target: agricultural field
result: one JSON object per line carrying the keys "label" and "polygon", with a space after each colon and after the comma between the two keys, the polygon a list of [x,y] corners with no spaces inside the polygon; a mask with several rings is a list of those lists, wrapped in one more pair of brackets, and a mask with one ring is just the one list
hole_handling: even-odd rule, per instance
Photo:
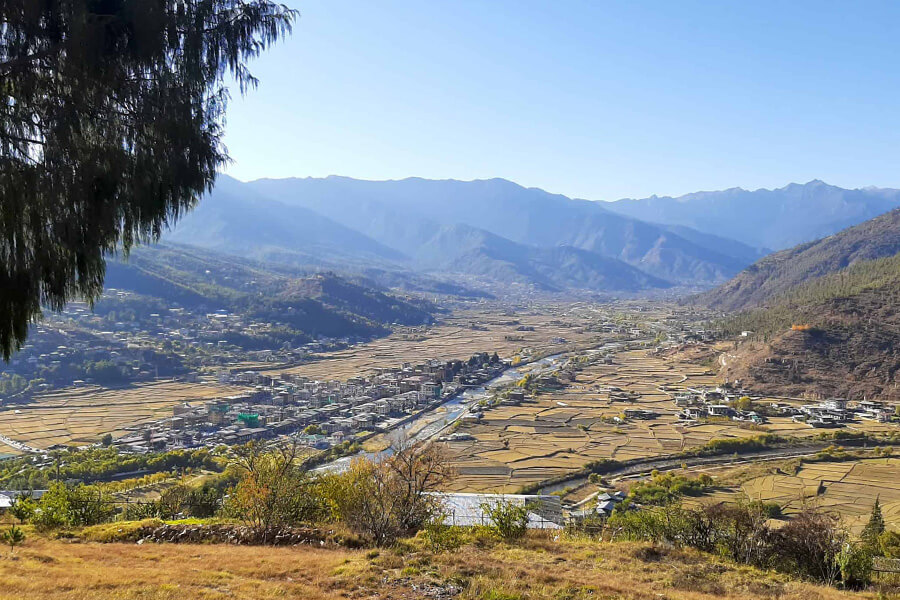
{"label": "agricultural field", "polygon": [[[407,362],[419,362],[424,359],[463,360],[478,352],[497,352],[501,357],[510,358],[516,355],[526,357],[532,353],[554,353],[598,343],[601,338],[599,333],[588,330],[594,314],[586,310],[540,306],[526,311],[506,314],[503,309],[463,310],[447,315],[440,324],[428,327],[402,328],[386,337],[345,350],[322,354],[316,361],[289,368],[271,368],[276,373],[293,373],[320,380],[335,379],[343,380],[373,372],[376,368],[394,366]],[[518,331],[519,327],[534,328],[534,331]]]}
{"label": "agricultural field", "polygon": [[[727,485],[697,501],[708,502],[736,502],[740,500],[759,500],[778,503],[788,515],[797,513],[807,506],[813,506],[832,511],[840,515],[851,529],[860,531],[867,521],[876,498],[880,501],[886,524],[895,529],[900,528],[900,458],[889,457],[837,462],[804,462],[794,473],[792,469],[776,469],[736,485]],[[726,481],[740,473],[731,473],[710,471],[711,475]]]}
{"label": "agricultural field", "polygon": [[0,459],[17,456],[24,454],[23,451],[8,444],[0,440]]}
{"label": "agricultural field", "polygon": [[[29,403],[0,410],[0,434],[33,447],[43,449],[55,444],[82,445],[96,442],[106,432],[116,436],[124,434],[128,427],[169,416],[174,405],[184,402],[192,402],[237,393],[239,388],[228,386],[167,381],[159,381],[115,389],[92,386],[64,389],[36,397]],[[6,453],[6,446],[2,445],[0,451]]]}
{"label": "agricultural field", "polygon": [[[717,378],[701,366],[644,350],[634,350],[616,354],[613,364],[592,364],[577,373],[576,379],[559,390],[547,390],[517,406],[502,406],[486,411],[481,422],[462,425],[457,432],[472,435],[474,440],[450,442],[459,476],[454,486],[460,490],[512,492],[523,486],[576,470],[588,462],[604,458],[622,460],[671,454],[703,445],[714,439],[752,437],[766,431],[799,437],[818,435],[820,431],[787,418],[773,418],[762,428],[727,420],[687,425],[680,421],[670,393],[676,389],[719,384]],[[625,408],[651,410],[658,415],[652,419],[628,419],[616,425],[612,418],[622,417]],[[874,432],[897,428],[868,421],[846,429]],[[610,400],[609,385],[637,395],[634,401]]]}

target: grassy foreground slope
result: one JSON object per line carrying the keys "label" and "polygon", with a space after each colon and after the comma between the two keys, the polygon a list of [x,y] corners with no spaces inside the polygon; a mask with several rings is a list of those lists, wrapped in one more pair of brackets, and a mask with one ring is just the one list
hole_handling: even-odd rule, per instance
{"label": "grassy foreground slope", "polygon": [[811,599],[826,600],[873,597],[791,580],[786,576],[732,565],[696,551],[655,548],[646,544],[581,541],[535,533],[513,545],[497,542],[468,544],[455,551],[434,554],[411,543],[380,552],[339,548],[261,547],[218,545],[97,543],[50,539],[31,534],[25,546],[0,559],[0,599],[40,598],[49,600],[83,598],[102,600],[133,598],[148,600],[302,598],[307,599],[358,598],[410,599],[445,598],[501,600],[594,598],[696,600],[715,599]]}

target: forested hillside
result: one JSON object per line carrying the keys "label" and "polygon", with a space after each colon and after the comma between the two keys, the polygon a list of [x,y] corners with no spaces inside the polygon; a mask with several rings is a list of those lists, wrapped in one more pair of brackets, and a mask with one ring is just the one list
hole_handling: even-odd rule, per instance
{"label": "forested hillside", "polygon": [[768,307],[747,310],[725,318],[720,324],[726,333],[736,335],[742,331],[750,331],[749,339],[725,356],[723,374],[730,379],[740,379],[757,390],[777,394],[864,397],[897,398],[900,381],[900,254],[889,257],[856,263],[849,267],[792,288],[771,301]]}
{"label": "forested hillside", "polygon": [[900,251],[900,210],[894,210],[885,214],[825,238],[773,254],[751,265],[725,284],[692,300],[708,307],[725,311],[734,311],[777,302],[779,297],[815,278],[835,273],[858,262],[893,256]]}
{"label": "forested hillside", "polygon": [[[400,298],[385,292],[349,281],[331,273],[308,275],[288,270],[279,270],[257,263],[194,248],[164,245],[137,249],[126,261],[110,261],[106,284],[110,288],[131,291],[141,296],[141,301],[156,311],[160,305],[182,307],[198,314],[220,310],[242,314],[259,321],[280,325],[294,333],[290,341],[294,343],[320,335],[335,337],[357,336],[364,337],[386,333],[386,325],[394,322],[410,325],[431,322],[433,306],[415,298]],[[97,312],[119,309],[122,301],[109,294],[97,305]]]}

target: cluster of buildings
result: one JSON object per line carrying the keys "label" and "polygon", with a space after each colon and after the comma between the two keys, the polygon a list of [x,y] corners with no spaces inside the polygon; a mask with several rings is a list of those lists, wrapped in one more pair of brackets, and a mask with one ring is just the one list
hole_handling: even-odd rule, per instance
{"label": "cluster of buildings", "polygon": [[605,519],[609,517],[617,506],[626,499],[626,494],[620,490],[607,490],[599,493],[596,497],[596,501],[593,507],[577,510],[569,510],[568,517],[571,522],[578,523],[582,522],[588,519]]}
{"label": "cluster of buildings", "polygon": [[61,312],[36,325],[27,343],[4,368],[5,373],[19,375],[27,381],[38,380],[28,391],[39,392],[60,387],[97,383],[85,369],[85,365],[102,361],[120,369],[123,379],[132,382],[172,376],[196,378],[195,368],[205,366],[221,366],[246,361],[294,364],[306,359],[313,353],[345,348],[360,340],[346,337],[340,338],[320,336],[316,339],[296,346],[290,344],[260,349],[241,346],[255,339],[270,339],[278,325],[224,310],[207,313],[174,307],[164,308],[141,300],[131,292],[109,288],[94,312],[85,303],[71,303]]}
{"label": "cluster of buildings", "polygon": [[757,424],[765,423],[767,418],[756,411],[739,408],[741,398],[750,397],[750,390],[725,387],[705,388],[689,388],[685,391],[676,393],[673,398],[676,407],[681,409],[679,416],[683,419],[692,421],[708,418],[723,418]]}
{"label": "cluster of buildings", "polygon": [[741,398],[750,397],[754,404],[758,406],[759,397],[751,396],[750,390],[727,387],[690,389],[675,394],[673,399],[677,407],[681,408],[680,416],[686,420],[696,420],[704,418],[724,418],[761,424],[767,421],[766,415],[784,417],[789,417],[798,422],[803,422],[815,428],[833,428],[842,427],[845,423],[861,419],[888,423],[897,419],[897,407],[886,402],[867,400],[853,402],[840,398],[832,398],[815,404],[799,405],[780,403],[771,403],[761,408],[767,414],[761,414],[755,410],[741,410]]}
{"label": "cluster of buildings", "polygon": [[498,374],[509,365],[495,356],[482,353],[464,362],[433,360],[414,365],[408,362],[399,367],[378,369],[372,376],[352,378],[346,381],[319,381],[288,373],[277,376],[257,371],[221,372],[220,382],[247,387],[245,391],[236,395],[210,400],[200,404],[184,404],[174,407],[172,417],[138,428],[117,440],[115,444],[133,451],[140,451],[238,444],[293,434],[309,445],[321,449],[358,437],[361,433],[387,430],[400,425],[421,411],[449,399],[466,387],[481,385]]}
{"label": "cluster of buildings", "polygon": [[817,428],[834,428],[841,427],[847,422],[859,419],[874,420],[883,423],[891,422],[897,414],[896,407],[880,401],[865,400],[851,404],[846,399],[838,398],[832,398],[820,403],[800,406],[801,407],[778,407],[786,414],[790,414],[795,421],[801,421]]}

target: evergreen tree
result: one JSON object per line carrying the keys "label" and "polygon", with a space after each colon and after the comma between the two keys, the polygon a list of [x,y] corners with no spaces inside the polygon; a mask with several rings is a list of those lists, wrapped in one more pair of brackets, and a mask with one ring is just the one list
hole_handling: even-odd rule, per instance
{"label": "evergreen tree", "polygon": [[880,504],[879,498],[877,496],[871,512],[870,518],[861,535],[862,540],[869,548],[878,548],[879,544],[879,539],[881,535],[885,530],[885,524]]}
{"label": "evergreen tree", "polygon": [[29,323],[40,318],[42,305],[58,311],[71,299],[82,298],[92,302],[102,293],[106,256],[120,250],[127,253],[134,243],[157,240],[164,228],[193,206],[214,183],[217,168],[228,160],[222,139],[228,91],[223,80],[232,76],[242,92],[257,83],[245,64],[289,31],[296,12],[267,0],[5,0],[0,3],[0,353],[6,360],[25,341]]}

